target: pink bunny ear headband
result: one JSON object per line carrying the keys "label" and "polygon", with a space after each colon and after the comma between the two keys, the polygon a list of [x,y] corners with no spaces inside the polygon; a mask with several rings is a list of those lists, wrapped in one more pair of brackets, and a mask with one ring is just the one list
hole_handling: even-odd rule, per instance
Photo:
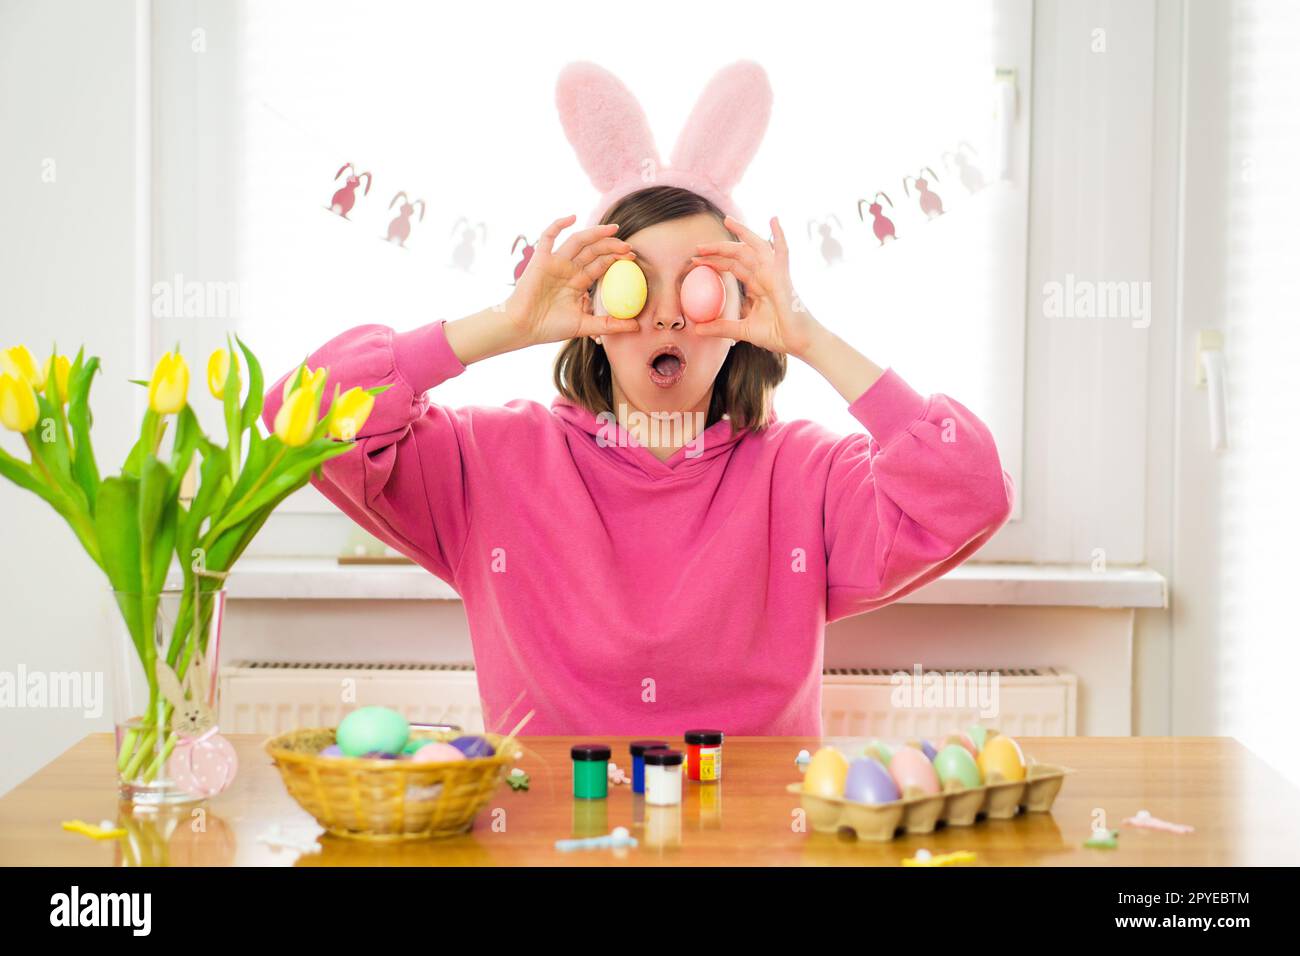
{"label": "pink bunny ear headband", "polygon": [[595,225],[614,203],[631,193],[653,186],[674,186],[698,193],[738,220],[741,214],[730,194],[754,156],[767,128],[773,96],[765,70],[753,61],[739,61],[720,70],[707,84],[678,138],[667,166],[661,163],[643,109],[627,88],[610,72],[592,62],[572,62],[561,71],[557,81],[556,104],[564,130],[590,180],[602,195],[586,225]]}

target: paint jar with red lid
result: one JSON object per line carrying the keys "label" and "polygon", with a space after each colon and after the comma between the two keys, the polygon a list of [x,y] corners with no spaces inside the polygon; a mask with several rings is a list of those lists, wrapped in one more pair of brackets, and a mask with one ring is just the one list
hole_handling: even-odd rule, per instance
{"label": "paint jar with red lid", "polygon": [[687,730],[684,735],[687,755],[687,773],[688,779],[702,783],[715,783],[720,781],[722,773],[722,747],[724,736],[722,730]]}

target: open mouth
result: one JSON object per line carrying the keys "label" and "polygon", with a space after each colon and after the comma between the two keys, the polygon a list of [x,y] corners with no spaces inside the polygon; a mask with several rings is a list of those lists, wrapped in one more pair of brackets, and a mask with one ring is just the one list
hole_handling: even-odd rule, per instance
{"label": "open mouth", "polygon": [[649,375],[653,383],[662,388],[668,388],[678,383],[682,378],[686,364],[685,357],[681,349],[674,345],[662,345],[650,357],[648,363]]}

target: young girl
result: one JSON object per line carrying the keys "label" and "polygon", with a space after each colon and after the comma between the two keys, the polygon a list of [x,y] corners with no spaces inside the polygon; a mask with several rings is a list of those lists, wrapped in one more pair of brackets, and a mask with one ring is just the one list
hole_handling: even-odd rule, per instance
{"label": "young girl", "polygon": [[[798,303],[790,280],[786,237],[773,217],[771,243],[736,220],[730,191],[760,140],[771,98],[762,69],[744,62],[723,71],[707,90],[655,185],[646,187],[638,168],[653,151],[643,113],[614,77],[587,63],[561,73],[560,105],[567,132],[602,195],[600,224],[560,237],[576,216],[551,222],[509,301],[470,316],[399,333],[378,324],[355,327],[313,352],[307,365],[328,368],[328,390],[387,385],[357,438],[358,448],[327,463],[315,485],[360,525],[453,586],[464,599],[486,725],[493,730],[506,709],[535,710],[528,734],[676,735],[695,725],[754,735],[819,735],[824,629],[828,622],[889,604],[966,560],[1007,520],[1014,492],[989,431],[967,408],[943,395],[924,396],[841,341]],[[445,408],[425,395],[469,365],[521,347],[562,341],[552,405],[515,400],[502,407]],[[813,366],[840,394],[865,431],[842,438],[811,422],[777,420],[771,398],[790,357]],[[613,319],[601,305],[601,279],[619,259],[632,259],[647,276],[646,304],[633,319]],[[695,323],[682,317],[681,278],[698,263],[717,269],[727,288],[725,311],[715,322]],[[282,398],[283,378],[267,394],[265,420],[272,424]]]}

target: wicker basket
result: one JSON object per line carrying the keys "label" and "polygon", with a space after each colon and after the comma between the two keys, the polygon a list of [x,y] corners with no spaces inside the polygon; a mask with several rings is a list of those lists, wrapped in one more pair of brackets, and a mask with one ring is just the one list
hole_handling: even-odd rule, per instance
{"label": "wicker basket", "polygon": [[[495,756],[442,763],[420,763],[404,760],[320,756],[319,751],[335,742],[335,728],[301,729],[268,739],[264,747],[281,773],[286,788],[295,801],[333,835],[363,840],[389,842],[452,836],[467,832],[495,791],[513,757],[515,743],[511,740],[502,751],[503,738],[495,734],[484,735],[496,750]],[[412,736],[431,741],[451,741],[456,733],[413,731]]]}

